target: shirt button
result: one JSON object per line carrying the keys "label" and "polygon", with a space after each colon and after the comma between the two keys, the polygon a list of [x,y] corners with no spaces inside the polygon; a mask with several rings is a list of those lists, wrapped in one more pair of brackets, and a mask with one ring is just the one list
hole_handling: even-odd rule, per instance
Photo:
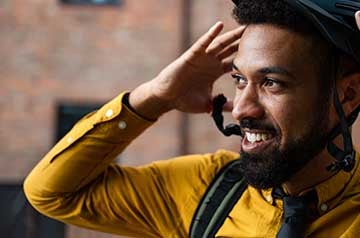
{"label": "shirt button", "polygon": [[271,195],[270,195],[266,196],[266,198],[267,202],[272,203],[273,201],[273,199]]}
{"label": "shirt button", "polygon": [[109,118],[113,115],[113,111],[114,110],[110,109],[106,111],[105,115],[108,119]]}
{"label": "shirt button", "polygon": [[128,126],[127,125],[125,121],[121,121],[118,123],[118,127],[123,130],[124,129]]}
{"label": "shirt button", "polygon": [[328,209],[328,205],[324,203],[325,204],[321,204],[320,206],[320,210],[324,212],[326,212]]}

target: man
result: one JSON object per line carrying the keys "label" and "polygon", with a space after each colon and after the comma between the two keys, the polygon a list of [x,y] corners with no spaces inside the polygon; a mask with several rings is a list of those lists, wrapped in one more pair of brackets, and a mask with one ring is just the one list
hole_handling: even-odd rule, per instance
{"label": "man", "polygon": [[[154,79],[141,85],[129,93],[123,93],[96,112],[85,117],[56,145],[34,169],[25,181],[24,189],[29,200],[35,208],[47,215],[65,222],[101,231],[137,237],[188,237],[191,220],[202,196],[214,177],[223,166],[238,158],[239,154],[222,150],[213,154],[191,155],[153,163],[139,168],[123,168],[111,163],[131,142],[163,114],[171,110],[178,110],[191,113],[204,113],[212,110],[212,86],[218,77],[230,71],[236,85],[236,94],[233,104],[228,103],[225,108],[232,109],[232,115],[239,122],[242,135],[240,149],[240,169],[249,185],[218,232],[216,237],[276,237],[283,226],[284,202],[277,194],[278,189],[289,197],[307,198],[308,215],[303,236],[309,237],[360,237],[360,171],[357,154],[355,166],[348,172],[327,168],[334,163],[334,157],[326,150],[330,131],[339,123],[338,114],[332,100],[336,90],[346,117],[360,105],[360,75],[357,63],[350,57],[335,50],[306,19],[298,14],[283,0],[265,1],[243,0],[235,7],[234,14],[241,27],[219,36],[223,26],[218,22],[186,52],[166,68]],[[333,141],[340,147],[342,138],[338,136]],[[333,89],[332,77],[337,84]]]}

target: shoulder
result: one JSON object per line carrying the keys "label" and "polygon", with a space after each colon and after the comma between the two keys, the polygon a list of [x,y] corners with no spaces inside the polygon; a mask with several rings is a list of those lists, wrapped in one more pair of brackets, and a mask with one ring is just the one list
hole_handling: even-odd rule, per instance
{"label": "shoulder", "polygon": [[156,162],[150,165],[152,170],[157,174],[158,178],[161,182],[161,187],[165,189],[167,195],[175,206],[178,213],[180,223],[175,232],[179,232],[178,229],[188,231],[192,217],[201,198],[217,173],[228,163],[240,157],[239,154],[231,151],[223,150],[219,150],[214,153],[189,155],[177,157],[169,160]]}
{"label": "shoulder", "polygon": [[218,172],[228,163],[238,158],[240,154],[225,150],[218,150],[217,152],[206,154],[196,154],[177,157],[169,160],[155,162],[150,165],[151,168],[161,182],[161,186],[165,188],[168,193],[177,200],[181,198],[188,198],[191,194],[196,197],[201,196],[205,191],[207,187]]}
{"label": "shoulder", "polygon": [[191,183],[199,179],[206,181],[213,178],[218,171],[225,165],[231,161],[240,157],[238,153],[226,150],[219,150],[214,153],[202,154],[195,154],[176,157],[172,159],[163,161],[154,162],[151,166],[163,177],[170,180],[181,180],[184,182],[189,179]]}

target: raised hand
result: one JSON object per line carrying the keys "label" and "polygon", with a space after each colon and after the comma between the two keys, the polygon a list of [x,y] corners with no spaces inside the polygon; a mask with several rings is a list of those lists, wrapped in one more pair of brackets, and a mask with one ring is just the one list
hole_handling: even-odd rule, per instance
{"label": "raised hand", "polygon": [[155,109],[159,109],[158,114],[168,110],[176,109],[185,112],[198,113],[211,111],[212,88],[215,81],[222,75],[231,70],[233,58],[238,46],[238,42],[246,26],[239,27],[220,36],[219,35],[223,28],[223,24],[219,21],[206,33],[195,42],[192,47],[167,67],[154,79],[134,90],[130,95],[130,104],[141,114],[142,112],[153,118],[160,115],[149,115],[150,111],[146,111],[144,101],[139,100],[139,94],[147,91],[145,96],[152,99],[147,101],[147,106],[152,105]]}

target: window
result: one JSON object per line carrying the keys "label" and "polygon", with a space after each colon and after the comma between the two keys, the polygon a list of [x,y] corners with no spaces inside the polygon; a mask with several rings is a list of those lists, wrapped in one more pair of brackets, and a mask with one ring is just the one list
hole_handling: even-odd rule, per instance
{"label": "window", "polygon": [[47,237],[56,238],[64,238],[64,225],[61,223],[48,218],[35,211],[27,201],[22,191],[22,185],[18,184],[0,184],[0,231],[1,237],[8,238],[49,238]]}
{"label": "window", "polygon": [[59,103],[57,107],[57,124],[56,137],[56,141],[60,140],[74,125],[80,119],[87,114],[100,108],[103,105],[100,103]]}
{"label": "window", "polygon": [[[0,237],[9,238],[64,238],[65,234],[65,225],[62,223],[46,217],[37,212],[27,201],[23,192],[21,184],[2,183],[4,184],[0,184]],[[60,104],[57,108],[57,123],[55,140],[57,141],[61,138],[71,129],[74,124],[86,114],[99,108],[102,104],[78,104],[68,103],[66,104]]]}

